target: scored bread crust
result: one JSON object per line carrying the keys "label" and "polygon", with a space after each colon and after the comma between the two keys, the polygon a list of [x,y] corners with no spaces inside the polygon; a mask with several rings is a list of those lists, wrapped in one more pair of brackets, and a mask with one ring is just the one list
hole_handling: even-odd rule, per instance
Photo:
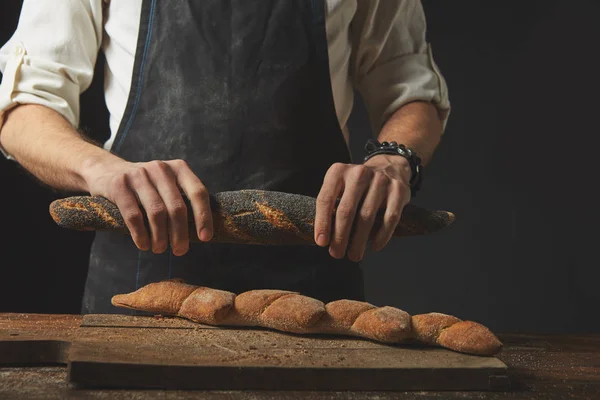
{"label": "scored bread crust", "polygon": [[[239,190],[216,193],[210,196],[214,230],[211,242],[265,245],[315,245],[314,236],[314,222],[316,207],[316,199],[308,196],[274,191],[254,190]],[[53,201],[48,209],[53,219],[59,226],[71,229],[82,230],[108,230],[128,233],[127,227],[117,206],[106,198],[99,196],[75,196]],[[429,234],[440,230],[452,224],[455,216],[448,211],[435,211],[408,204],[403,210],[400,221],[393,234],[397,237]],[[197,235],[189,202],[188,211],[190,241],[199,241]],[[374,224],[375,230],[383,221],[381,212],[377,216]]]}
{"label": "scored bread crust", "polygon": [[111,303],[116,306],[166,315],[181,317],[199,323],[223,326],[263,327],[298,334],[335,334],[360,337],[391,344],[415,341],[423,344],[442,347],[459,352],[485,356],[491,356],[501,351],[502,343],[487,327],[472,321],[463,321],[453,316],[437,313],[433,313],[411,316],[405,311],[390,306],[378,307],[365,302],[343,299],[325,304],[318,300],[295,292],[268,289],[248,291],[237,295],[226,291],[187,284],[180,280],[174,279],[149,284],[131,293],[114,295]]}

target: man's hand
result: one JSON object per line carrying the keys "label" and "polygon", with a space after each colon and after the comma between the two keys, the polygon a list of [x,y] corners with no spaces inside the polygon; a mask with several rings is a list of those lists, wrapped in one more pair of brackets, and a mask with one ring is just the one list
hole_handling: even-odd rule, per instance
{"label": "man's hand", "polygon": [[[143,251],[151,249],[156,253],[163,253],[170,242],[174,255],[183,255],[189,250],[189,239],[187,211],[181,194],[182,190],[191,202],[198,237],[203,241],[211,240],[213,233],[213,225],[208,192],[206,188],[184,161],[178,160],[132,163],[124,160],[83,138],[70,123],[55,111],[39,105],[20,105],[10,110],[0,132],[1,145],[26,169],[43,182],[57,189],[84,192],[105,197],[117,205],[137,247]],[[142,209],[146,211],[149,221],[150,235],[145,226]]]}
{"label": "man's hand", "polygon": [[[213,234],[212,217],[208,191],[184,160],[156,161],[140,163],[133,163],[122,160],[113,160],[109,163],[93,164],[84,175],[91,195],[99,195],[107,198],[117,205],[136,245],[141,250],[146,251],[151,248],[154,253],[164,253],[170,241],[173,254],[177,256],[184,255],[189,249],[189,240],[187,208],[181,194],[181,189],[191,202],[198,237],[203,241],[209,241]],[[142,207],[148,218],[150,235],[144,223]]]}
{"label": "man's hand", "polygon": [[[389,241],[399,221],[403,208],[410,200],[411,193],[409,184],[411,171],[408,161],[402,157],[386,155],[376,155],[362,165],[336,163],[330,167],[324,179],[323,185],[317,199],[315,223],[315,241],[321,247],[329,246],[329,252],[335,258],[344,258],[349,242],[348,258],[353,261],[360,261],[363,257],[369,237],[375,235],[372,244],[373,250],[381,250]],[[377,212],[380,208],[385,208],[383,224],[377,233],[371,232]],[[334,225],[332,227],[332,216],[336,201],[341,195],[341,199],[336,211]],[[357,223],[351,238],[350,236],[353,223]],[[359,210],[359,203],[364,199],[362,203]]]}

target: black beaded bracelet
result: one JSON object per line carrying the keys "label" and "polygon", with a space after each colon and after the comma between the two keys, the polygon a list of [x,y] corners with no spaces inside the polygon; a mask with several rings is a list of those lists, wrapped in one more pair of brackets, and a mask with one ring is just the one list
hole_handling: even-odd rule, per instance
{"label": "black beaded bracelet", "polygon": [[424,167],[421,163],[421,159],[416,154],[416,153],[402,144],[398,144],[393,141],[389,143],[387,142],[380,143],[374,139],[369,139],[365,146],[367,154],[362,162],[365,162],[376,155],[382,154],[403,156],[408,161],[411,169],[411,176],[409,184],[410,184],[412,197],[416,196],[416,193],[420,188],[423,178]]}

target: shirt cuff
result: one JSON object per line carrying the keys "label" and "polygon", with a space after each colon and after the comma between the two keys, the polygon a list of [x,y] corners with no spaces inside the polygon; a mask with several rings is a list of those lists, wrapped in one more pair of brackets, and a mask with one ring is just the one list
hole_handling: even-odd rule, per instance
{"label": "shirt cuff", "polygon": [[[70,104],[78,105],[79,88],[76,83],[55,73],[52,68],[48,68],[44,65],[37,65],[29,60],[24,46],[20,42],[8,53],[0,54],[6,63],[3,69],[2,81],[0,85],[0,131],[5,121],[7,112],[18,105],[23,104],[33,104],[42,105],[58,112],[74,126],[78,125],[78,109],[73,109]],[[0,145],[0,151],[6,158],[14,160],[12,156]]]}
{"label": "shirt cuff", "polygon": [[431,47],[429,44],[426,51],[422,53],[404,55],[378,66],[365,76],[358,86],[358,90],[363,98],[372,123],[373,132],[378,133],[393,113],[406,104],[416,101],[427,101],[435,105],[442,121],[444,130],[451,110],[447,86],[446,82],[433,58]]}
{"label": "shirt cuff", "polygon": [[[13,95],[16,83],[16,79],[23,61],[25,51],[21,45],[16,45],[13,50],[3,72],[2,81],[0,85],[0,132],[5,121],[6,113],[17,104],[13,101]],[[10,160],[14,160],[14,158],[0,145],[0,153],[8,159]]]}

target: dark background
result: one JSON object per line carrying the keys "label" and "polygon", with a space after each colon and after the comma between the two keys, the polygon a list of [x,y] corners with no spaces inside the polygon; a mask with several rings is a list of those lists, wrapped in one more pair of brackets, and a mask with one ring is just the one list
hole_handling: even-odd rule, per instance
{"label": "dark background", "polygon": [[[396,239],[383,251],[368,255],[363,265],[366,272],[368,300],[379,305],[394,305],[413,313],[438,311],[481,322],[498,331],[600,332],[599,255],[597,172],[598,117],[600,102],[600,49],[600,2],[593,0],[534,1],[424,0],[429,26],[428,34],[437,62],[448,81],[453,109],[445,136],[427,172],[425,187],[414,202],[424,206],[454,211],[458,219],[451,228],[431,236]],[[0,311],[77,313],[87,267],[87,255],[93,234],[63,230],[53,225],[46,209],[51,201],[61,195],[41,186],[13,163],[0,158]],[[96,79],[91,89],[83,95],[82,124],[92,136],[102,140],[108,129],[100,79]],[[4,1],[0,9],[0,43],[6,42],[16,26],[21,1]],[[369,131],[364,111],[359,103],[351,121],[353,153],[359,155]]]}

